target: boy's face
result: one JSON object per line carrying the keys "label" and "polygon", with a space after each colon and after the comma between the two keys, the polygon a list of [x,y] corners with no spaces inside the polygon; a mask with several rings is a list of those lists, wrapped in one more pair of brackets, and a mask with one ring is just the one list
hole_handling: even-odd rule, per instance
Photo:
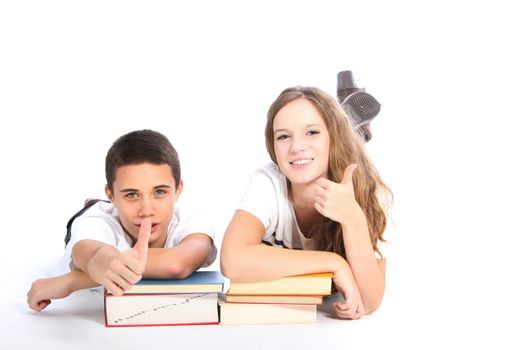
{"label": "boy's face", "polygon": [[144,218],[150,218],[152,223],[151,235],[149,243],[149,247],[163,247],[167,237],[168,226],[172,221],[174,206],[182,190],[182,180],[179,184],[179,188],[175,188],[175,181],[169,165],[165,164],[160,165],[148,163],[123,166],[117,169],[115,180],[113,184],[113,193],[106,184],[106,193],[109,199],[118,210],[120,221],[127,234],[136,242],[140,226]]}

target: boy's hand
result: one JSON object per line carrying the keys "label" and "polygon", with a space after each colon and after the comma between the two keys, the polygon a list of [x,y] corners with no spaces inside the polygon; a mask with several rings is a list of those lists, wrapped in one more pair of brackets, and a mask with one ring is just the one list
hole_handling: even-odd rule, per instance
{"label": "boy's hand", "polygon": [[60,299],[69,296],[72,292],[70,285],[69,274],[65,274],[57,277],[39,279],[33,282],[31,288],[27,294],[27,302],[30,308],[36,311],[41,311],[51,303],[51,299]]}
{"label": "boy's hand", "polygon": [[107,249],[97,252],[89,264],[88,269],[89,274],[94,281],[102,285],[113,294],[118,296],[122,294],[141,279],[146,265],[148,253],[148,244],[151,233],[151,219],[144,219],[141,225],[137,241],[134,247],[123,253],[113,250],[109,253]]}
{"label": "boy's hand", "polygon": [[334,275],[333,280],[337,288],[344,299],[344,303],[338,302],[334,302],[333,305],[337,315],[342,318],[357,319],[366,314],[359,291],[350,268],[347,264],[346,266],[335,272]]}

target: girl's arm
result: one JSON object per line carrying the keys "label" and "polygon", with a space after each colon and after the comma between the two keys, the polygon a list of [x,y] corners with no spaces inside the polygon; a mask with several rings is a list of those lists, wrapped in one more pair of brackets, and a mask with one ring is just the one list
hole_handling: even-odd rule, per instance
{"label": "girl's arm", "polygon": [[335,253],[320,251],[283,249],[271,247],[261,243],[265,230],[263,225],[254,215],[241,210],[237,210],[227,229],[222,243],[221,254],[221,271],[227,278],[239,280],[251,280],[277,278],[289,276],[313,273],[330,272],[334,273],[334,282],[345,299],[345,303],[335,303],[335,310],[339,316],[347,318],[359,318],[364,312],[358,289],[348,263],[341,257]]}
{"label": "girl's arm", "polygon": [[265,230],[260,220],[250,213],[242,210],[237,210],[225,233],[221,249],[221,270],[227,278],[239,280],[249,280],[273,278],[277,278],[310,273],[335,272],[347,266],[345,260],[334,253],[318,251],[308,251],[274,248],[261,243]]}
{"label": "girl's arm", "polygon": [[376,259],[372,244],[370,240],[367,222],[365,214],[355,199],[352,178],[352,174],[357,165],[353,164],[347,167],[343,179],[340,184],[324,179],[317,180],[316,199],[315,207],[322,215],[340,223],[343,230],[343,237],[347,261],[351,268],[360,291],[366,313],[371,313],[379,307],[382,299],[385,287],[385,281],[386,261]]}
{"label": "girl's arm", "polygon": [[364,222],[348,225],[343,225],[343,236],[347,261],[351,268],[360,291],[365,309],[367,313],[371,313],[377,309],[381,303],[385,288],[386,264],[386,259],[377,259],[370,240],[366,219],[364,219]]}

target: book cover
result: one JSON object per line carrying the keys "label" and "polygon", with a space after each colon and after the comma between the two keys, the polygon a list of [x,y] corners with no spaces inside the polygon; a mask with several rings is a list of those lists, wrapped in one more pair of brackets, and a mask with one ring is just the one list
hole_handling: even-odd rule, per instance
{"label": "book cover", "polygon": [[116,296],[109,294],[105,294],[104,299],[106,327],[151,326],[189,325],[206,324],[218,324],[218,318],[217,303],[218,293],[193,293],[191,294],[125,294],[121,296]]}
{"label": "book cover", "polygon": [[269,280],[253,281],[239,281],[231,280],[228,295],[270,295],[274,294],[281,295],[327,295],[331,294],[331,288],[333,273],[320,273],[318,274],[311,274],[287,277]]}
{"label": "book cover", "polygon": [[219,324],[223,326],[246,325],[284,324],[305,323],[315,323],[317,318],[317,306],[313,304],[298,304],[294,305],[288,304],[261,304],[239,303],[229,303],[219,298],[220,321]]}
{"label": "book cover", "polygon": [[323,300],[323,295],[234,295],[226,294],[224,297],[226,302],[233,303],[245,303],[268,304],[313,304],[318,305],[322,304]]}
{"label": "book cover", "polygon": [[168,294],[179,293],[218,293],[222,292],[224,283],[224,278],[219,271],[197,271],[185,279],[143,279],[130,288],[125,294],[160,294],[164,293]]}

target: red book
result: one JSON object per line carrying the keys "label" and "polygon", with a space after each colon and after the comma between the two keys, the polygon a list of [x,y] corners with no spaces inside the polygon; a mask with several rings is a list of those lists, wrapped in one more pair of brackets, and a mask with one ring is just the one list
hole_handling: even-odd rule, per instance
{"label": "red book", "polygon": [[130,290],[121,296],[115,296],[106,291],[104,297],[106,327],[141,326],[191,325],[202,324],[218,324],[218,313],[217,309],[218,293],[222,291],[224,280],[223,276],[217,271],[197,271],[187,278],[180,280],[141,280]]}
{"label": "red book", "polygon": [[106,293],[104,298],[105,304],[106,327],[141,326],[193,325],[200,324],[218,324],[217,301],[217,293],[172,294],[125,294],[122,296],[115,296]]}

